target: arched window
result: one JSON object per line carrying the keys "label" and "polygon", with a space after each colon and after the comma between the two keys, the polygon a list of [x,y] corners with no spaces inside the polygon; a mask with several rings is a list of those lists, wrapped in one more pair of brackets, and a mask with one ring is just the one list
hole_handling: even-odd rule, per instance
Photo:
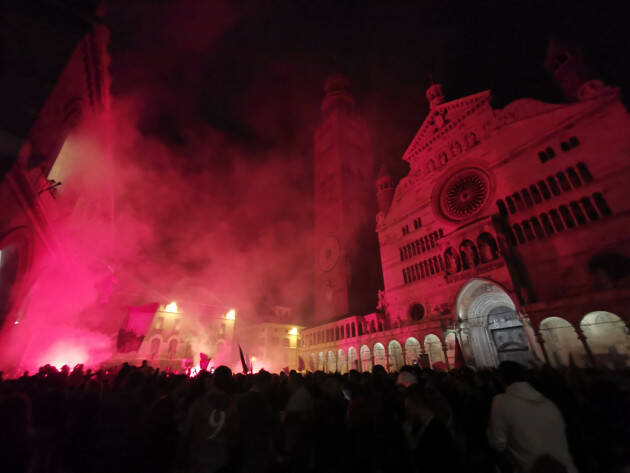
{"label": "arched window", "polygon": [[420,239],[421,249],[422,247],[422,252],[425,252],[426,251],[425,244],[423,239]]}
{"label": "arched window", "polygon": [[519,193],[514,193],[513,196],[514,201],[519,211],[523,211],[525,208],[523,202]]}
{"label": "arched window", "polygon": [[442,255],[438,255],[438,259],[440,270],[440,271],[444,271],[445,270],[443,262]]}
{"label": "arched window", "polygon": [[410,245],[412,255],[415,256],[416,256],[416,252],[415,245],[413,244]]}
{"label": "arched window", "polygon": [[403,268],[402,272],[403,276],[404,284],[407,284],[408,281],[407,276],[407,272],[406,268]]}
{"label": "arched window", "polygon": [[533,217],[531,220],[532,226],[534,231],[537,238],[544,238],[545,234],[541,225],[537,217]]}
{"label": "arched window", "polygon": [[549,159],[553,159],[551,158],[555,157],[555,152],[552,147],[548,147],[545,151]]}
{"label": "arched window", "polygon": [[439,273],[440,269],[439,268],[438,258],[437,257],[433,257],[433,265],[435,269],[436,273]]}
{"label": "arched window", "polygon": [[572,212],[578,224],[582,225],[586,223],[586,218],[582,210],[577,202],[574,201],[569,204]]}
{"label": "arched window", "polygon": [[560,194],[560,189],[554,177],[550,175],[547,179],[547,181],[551,190],[554,196],[555,195],[556,196]]}
{"label": "arched window", "polygon": [[416,249],[416,253],[419,254],[421,253],[420,244],[419,240],[415,240],[414,244],[415,244]]}
{"label": "arched window", "polygon": [[429,266],[427,261],[426,260],[422,262],[424,268],[425,274],[428,277],[430,274]]}
{"label": "arched window", "polygon": [[542,200],[540,193],[538,189],[535,185],[531,185],[530,187],[530,191],[533,199],[535,203],[540,203]]}
{"label": "arched window", "polygon": [[169,342],[168,353],[168,360],[172,360],[176,358],[177,352],[178,343],[177,339],[173,339]]}
{"label": "arched window", "polygon": [[550,211],[550,215],[554,225],[557,232],[561,232],[565,229],[561,219],[557,210],[553,209]]}
{"label": "arched window", "polygon": [[561,148],[563,152],[567,152],[570,148],[570,144],[564,141],[562,142],[561,143]]}
{"label": "arched window", "polygon": [[557,177],[561,187],[564,192],[568,191],[572,188],[571,187],[567,178],[564,172],[558,172],[556,176]]}
{"label": "arched window", "polygon": [[551,199],[551,195],[547,186],[545,182],[543,181],[539,181],[538,186],[542,195],[545,200]]}
{"label": "arched window", "polygon": [[519,224],[513,224],[513,229],[519,244],[523,244],[525,242],[525,238],[522,230]]}
{"label": "arched window", "polygon": [[400,258],[401,262],[402,261],[404,260],[404,256],[402,248],[399,248]]}
{"label": "arched window", "polygon": [[435,274],[435,273],[432,260],[429,259],[428,262],[431,274],[431,275]]}
{"label": "arched window", "polygon": [[578,175],[574,169],[570,167],[566,169],[566,171],[570,181],[573,186],[574,187],[578,187],[582,184],[580,179]]}
{"label": "arched window", "polygon": [[522,221],[522,226],[524,230],[525,235],[528,241],[533,241],[535,238],[530,225],[528,221]]}
{"label": "arched window", "polygon": [[335,339],[336,341],[340,339],[340,329],[337,325],[337,327],[335,327]]}
{"label": "arched window", "polygon": [[440,238],[442,238],[444,235],[443,229],[439,229],[438,232]]}
{"label": "arched window", "polygon": [[597,212],[589,198],[585,197],[580,200],[580,201],[586,212],[586,213],[590,220],[598,220],[599,216]]}
{"label": "arched window", "polygon": [[445,270],[450,274],[460,271],[460,261],[458,256],[453,248],[449,247],[444,253],[444,258]]}
{"label": "arched window", "polygon": [[574,147],[578,146],[580,144],[578,138],[574,136],[571,136],[569,140],[571,146]]}
{"label": "arched window", "polygon": [[541,163],[545,163],[548,159],[546,153],[542,151],[538,153],[538,156]]}
{"label": "arched window", "polygon": [[504,202],[500,199],[498,200],[497,200],[496,204],[500,214],[503,216],[507,216],[508,214],[508,212]]}
{"label": "arched window", "polygon": [[411,266],[412,277],[413,281],[415,281],[419,279],[419,274],[417,274],[415,270],[415,266]]}
{"label": "arched window", "polygon": [[607,203],[603,195],[603,194],[598,192],[593,194],[593,198],[597,207],[599,211],[602,216],[608,216],[612,213],[610,208]]}
{"label": "arched window", "polygon": [[433,236],[432,232],[429,236],[430,244],[431,248],[434,248],[435,246],[434,234]]}
{"label": "arched window", "polygon": [[488,262],[494,260],[498,258],[498,249],[497,244],[494,238],[487,232],[480,235],[477,240],[477,246],[479,250],[480,256],[482,262]]}
{"label": "arched window", "polygon": [[479,259],[477,249],[472,241],[466,239],[460,246],[460,255],[462,263],[463,269],[469,269],[479,264]]}
{"label": "arched window", "polygon": [[418,269],[420,273],[422,278],[425,278],[426,276],[422,263],[418,263]]}
{"label": "arched window", "polygon": [[533,202],[528,190],[527,189],[523,189],[521,192],[524,201],[526,206],[529,208],[533,207]]}
{"label": "arched window", "polygon": [[506,202],[508,206],[510,213],[514,214],[516,212],[516,208],[513,201],[511,197],[507,196],[509,197],[506,197]]}
{"label": "arched window", "polygon": [[575,223],[567,206],[563,205],[562,204],[559,209],[565,224],[567,228],[571,228],[575,227]]}
{"label": "arched window", "polygon": [[581,162],[577,164],[577,168],[579,173],[581,177],[584,182],[591,182],[593,179],[592,175],[585,163]]}
{"label": "arched window", "polygon": [[423,306],[419,303],[415,303],[410,307],[409,311],[409,315],[412,321],[419,321],[423,318],[425,314],[425,310]]}
{"label": "arched window", "polygon": [[554,229],[549,218],[549,217],[544,213],[540,215],[540,218],[542,222],[542,224],[547,235],[550,236],[554,234]]}
{"label": "arched window", "polygon": [[160,346],[160,339],[157,337],[152,340],[151,345],[150,353],[150,357],[152,360],[158,358],[159,354]]}

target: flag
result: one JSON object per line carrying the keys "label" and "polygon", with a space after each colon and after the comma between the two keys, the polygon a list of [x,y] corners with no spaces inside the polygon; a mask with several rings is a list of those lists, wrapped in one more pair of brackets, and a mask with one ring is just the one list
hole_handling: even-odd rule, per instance
{"label": "flag", "polygon": [[131,306],[123,324],[118,333],[117,346],[119,352],[126,353],[133,351],[138,351],[150,326],[154,316],[159,306],[159,303],[152,303],[141,306]]}
{"label": "flag", "polygon": [[303,371],[305,368],[305,363],[302,357],[299,357],[298,364],[298,371]]}
{"label": "flag", "polygon": [[465,366],[465,361],[463,357],[463,353],[459,342],[459,338],[456,334],[455,339],[455,346],[454,365],[453,369],[459,369]]}
{"label": "flag", "polygon": [[239,343],[239,349],[240,357],[242,365],[242,369],[244,374],[246,374],[250,371],[249,370],[241,347]]}
{"label": "flag", "polygon": [[205,371],[207,368],[210,361],[210,358],[204,353],[200,353],[200,369]]}

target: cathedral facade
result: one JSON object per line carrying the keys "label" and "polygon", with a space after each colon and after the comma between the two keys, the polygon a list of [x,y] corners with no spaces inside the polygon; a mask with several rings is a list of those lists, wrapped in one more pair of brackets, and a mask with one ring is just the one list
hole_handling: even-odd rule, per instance
{"label": "cathedral facade", "polygon": [[551,70],[572,102],[552,105],[532,99],[519,99],[500,110],[492,107],[490,90],[446,102],[441,85],[433,84],[426,93],[431,110],[402,157],[409,165],[409,174],[396,183],[383,166],[376,179],[378,211],[375,217],[385,291],[379,292],[378,310],[368,315],[329,313],[329,322],[303,331],[302,355],[308,368],[342,372],[350,368],[369,370],[375,363],[395,371],[405,363],[424,362],[434,367],[452,368],[460,358],[474,368],[494,367],[503,359],[531,363],[594,365],[613,367],[630,366],[630,338],[628,331],[630,292],[630,203],[625,187],[630,175],[630,137],[627,133],[630,117],[619,99],[619,91],[583,74],[569,55],[560,54],[549,61]]}

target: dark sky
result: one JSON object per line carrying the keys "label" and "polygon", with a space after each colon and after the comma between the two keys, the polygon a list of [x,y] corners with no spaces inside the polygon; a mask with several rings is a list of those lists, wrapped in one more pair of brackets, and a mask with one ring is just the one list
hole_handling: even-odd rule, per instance
{"label": "dark sky", "polygon": [[111,0],[108,21],[112,34],[114,94],[143,88],[160,90],[147,113],[146,128],[178,143],[181,131],[191,120],[201,120],[230,135],[233,139],[259,148],[291,146],[306,150],[318,115],[324,77],[338,70],[349,76],[373,130],[375,151],[378,159],[398,160],[428,110],[424,95],[430,76],[443,83],[448,99],[492,88],[496,104],[501,106],[514,99],[528,96],[556,102],[562,99],[542,67],[547,40],[552,31],[576,32],[598,46],[617,39],[608,24],[617,15],[601,1],[590,7],[575,8],[579,2],[528,1],[522,2],[489,1],[469,2],[446,0],[435,1],[309,0],[257,1],[219,1]]}

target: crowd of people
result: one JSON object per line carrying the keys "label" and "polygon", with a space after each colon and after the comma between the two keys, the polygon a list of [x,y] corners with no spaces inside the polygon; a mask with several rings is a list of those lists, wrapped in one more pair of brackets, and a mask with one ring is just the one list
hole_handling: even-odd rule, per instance
{"label": "crowd of people", "polygon": [[467,367],[447,373],[406,366],[398,373],[387,373],[383,367],[375,366],[371,372],[327,373],[234,374],[224,365],[191,377],[125,364],[113,370],[89,371],[80,366],[58,370],[48,365],[35,374],[0,381],[0,470],[8,472],[94,473],[131,472],[163,473],[260,472],[520,472],[630,472],[630,448],[627,441],[630,412],[630,373],[568,368],[560,372],[547,367],[528,370],[508,361],[495,370],[474,370]]}

